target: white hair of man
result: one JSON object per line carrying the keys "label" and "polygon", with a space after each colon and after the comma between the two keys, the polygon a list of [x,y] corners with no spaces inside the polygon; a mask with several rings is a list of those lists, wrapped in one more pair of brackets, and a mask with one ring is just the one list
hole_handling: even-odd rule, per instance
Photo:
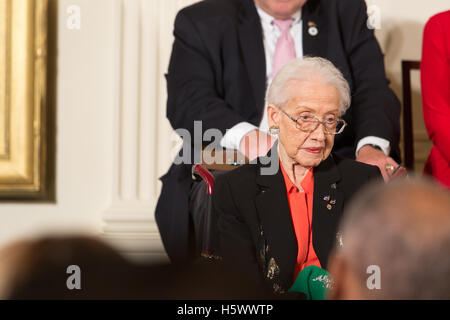
{"label": "white hair of man", "polygon": [[310,81],[314,79],[319,79],[325,83],[331,85],[336,88],[340,97],[339,116],[342,116],[349,107],[351,102],[350,89],[348,84],[343,75],[329,60],[318,57],[305,57],[293,59],[283,66],[274,78],[268,91],[266,102],[269,104],[281,107],[290,100],[291,97],[286,96],[285,90],[289,85],[291,81]]}
{"label": "white hair of man", "polygon": [[[384,183],[371,186],[355,197],[355,201],[351,203],[341,223],[342,240],[341,247],[337,248],[338,252],[348,264],[358,280],[366,298],[387,299],[450,299],[450,192],[428,180],[421,178],[409,178],[391,182],[386,185]],[[370,275],[367,271],[369,266],[378,266],[380,271],[381,288],[368,290],[367,281]]]}

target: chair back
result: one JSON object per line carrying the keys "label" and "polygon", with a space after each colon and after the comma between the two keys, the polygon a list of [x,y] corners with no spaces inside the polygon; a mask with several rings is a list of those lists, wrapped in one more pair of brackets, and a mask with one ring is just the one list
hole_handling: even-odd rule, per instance
{"label": "chair back", "polygon": [[402,60],[402,75],[403,97],[403,115],[402,119],[403,129],[403,155],[405,167],[412,172],[414,169],[414,144],[413,133],[412,110],[411,81],[410,70],[420,70],[420,61]]}

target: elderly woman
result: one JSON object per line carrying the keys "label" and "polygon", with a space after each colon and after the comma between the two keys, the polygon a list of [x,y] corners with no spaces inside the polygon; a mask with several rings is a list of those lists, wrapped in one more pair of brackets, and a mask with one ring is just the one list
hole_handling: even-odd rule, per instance
{"label": "elderly woman", "polygon": [[[217,178],[213,198],[214,211],[219,217],[220,244],[224,262],[247,273],[249,278],[257,280],[267,279],[275,292],[284,293],[290,288],[300,271],[309,266],[313,265],[326,269],[329,255],[339,235],[337,227],[345,205],[353,194],[372,179],[383,179],[378,168],[331,154],[335,135],[343,132],[347,124],[340,118],[350,104],[349,86],[340,71],[327,60],[315,57],[292,60],[277,73],[268,92],[268,119],[271,130],[278,133],[278,140],[267,155],[273,161],[269,164],[266,158],[259,158],[257,163],[244,165]],[[274,164],[274,160],[279,164],[279,169],[270,174],[261,169]]]}

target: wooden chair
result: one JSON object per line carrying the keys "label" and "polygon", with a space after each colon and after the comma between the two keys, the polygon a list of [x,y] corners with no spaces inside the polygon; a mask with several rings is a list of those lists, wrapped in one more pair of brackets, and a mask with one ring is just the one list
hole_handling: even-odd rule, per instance
{"label": "wooden chair", "polygon": [[403,97],[403,148],[404,162],[405,166],[408,170],[413,171],[414,169],[414,144],[413,133],[412,110],[411,83],[410,70],[420,70],[420,61],[402,60],[402,75]]}

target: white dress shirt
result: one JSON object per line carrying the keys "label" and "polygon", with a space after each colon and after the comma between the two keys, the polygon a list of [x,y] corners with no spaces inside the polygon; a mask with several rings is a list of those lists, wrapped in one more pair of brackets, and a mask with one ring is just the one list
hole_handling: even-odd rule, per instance
{"label": "white dress shirt", "polygon": [[[273,78],[273,60],[277,41],[282,32],[279,29],[273,22],[274,18],[257,6],[256,7],[261,20],[263,35],[263,40],[265,52],[267,88],[269,88]],[[264,132],[269,132],[267,114],[267,107],[265,107],[262,119],[258,128],[249,122],[240,122],[227,131],[220,143],[222,147],[226,148],[239,150],[240,142],[244,136],[254,129],[258,129]],[[294,20],[290,30],[290,33],[294,41],[295,49],[297,57],[303,57],[302,34],[302,27],[301,10],[291,16]],[[389,141],[378,137],[369,136],[360,140],[357,145],[356,154],[363,145],[372,144],[380,146],[387,156],[390,150]]]}

